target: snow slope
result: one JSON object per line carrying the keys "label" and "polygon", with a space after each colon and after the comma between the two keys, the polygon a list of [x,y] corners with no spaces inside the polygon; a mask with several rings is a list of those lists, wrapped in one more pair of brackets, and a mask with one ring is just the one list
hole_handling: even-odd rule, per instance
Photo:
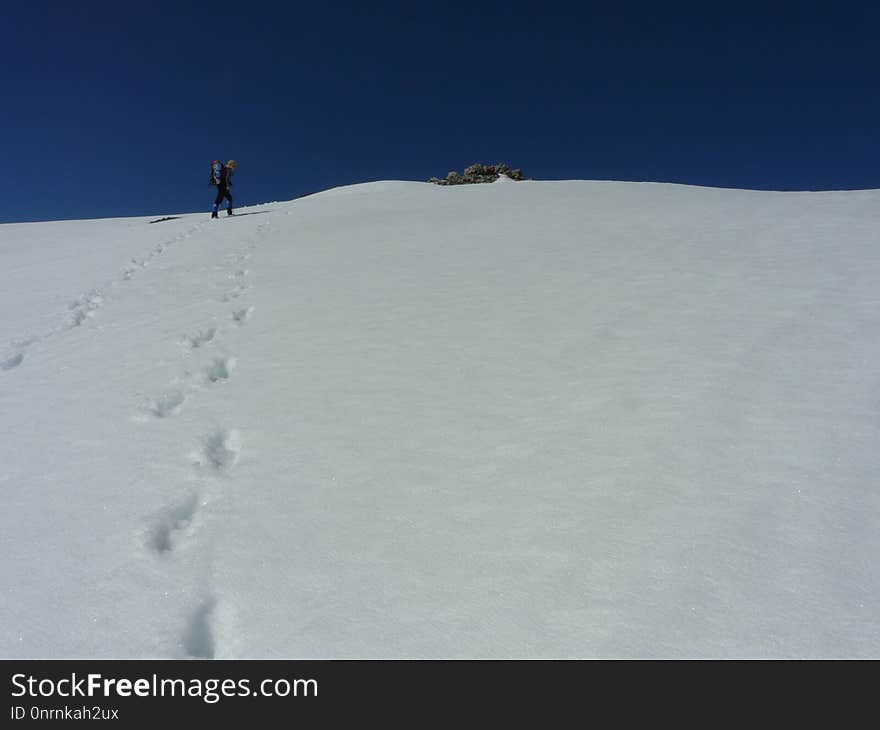
{"label": "snow slope", "polygon": [[151,225],[146,218],[0,225],[0,652],[4,657],[880,657],[880,240],[880,191],[775,193],[609,182],[509,182],[455,188],[389,181],[337,189],[292,202],[265,204],[226,221],[195,213]]}

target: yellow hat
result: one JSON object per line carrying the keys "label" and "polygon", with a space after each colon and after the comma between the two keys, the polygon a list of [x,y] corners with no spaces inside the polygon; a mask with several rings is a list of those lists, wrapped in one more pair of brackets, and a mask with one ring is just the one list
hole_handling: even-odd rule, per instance
{"label": "yellow hat", "polygon": [[227,163],[227,167],[231,167],[233,168],[237,167],[237,162],[234,160],[229,160]]}

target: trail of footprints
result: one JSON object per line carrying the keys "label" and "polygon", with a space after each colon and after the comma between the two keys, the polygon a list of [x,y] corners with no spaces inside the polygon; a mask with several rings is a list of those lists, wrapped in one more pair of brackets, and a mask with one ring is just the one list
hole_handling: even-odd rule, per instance
{"label": "trail of footprints", "polygon": [[[200,510],[209,504],[217,490],[218,482],[234,468],[240,457],[242,449],[242,437],[237,429],[218,428],[203,435],[189,455],[194,485],[183,492],[177,501],[168,505],[155,516],[144,532],[146,547],[158,560],[174,560],[176,552],[197,546],[196,535],[200,527]],[[148,402],[144,410],[149,418],[162,419],[174,417],[203,389],[220,386],[232,377],[236,364],[236,358],[208,352],[219,349],[224,333],[245,325],[254,311],[253,305],[234,310],[227,315],[226,326],[219,324],[185,333],[179,341],[189,355],[197,355],[203,364]],[[181,645],[186,655],[193,658],[214,658],[217,652],[216,625],[229,610],[216,596],[209,595],[200,600],[182,631]],[[233,281],[234,288],[220,297],[220,303],[227,303],[242,296],[249,288],[246,281],[249,271],[243,267],[251,253],[234,254],[235,271],[226,278]]]}
{"label": "trail of footprints", "polygon": [[[238,461],[241,453],[241,435],[236,429],[217,429],[204,435],[191,455],[195,486],[189,488],[152,518],[141,532],[145,548],[158,560],[173,560],[175,552],[181,550],[197,532],[200,520],[199,509],[208,503],[212,482],[230,471]],[[230,379],[236,364],[234,357],[214,356],[193,379],[191,372],[147,402],[134,420],[168,419],[176,416],[202,387],[214,387]],[[6,352],[0,351],[0,374],[14,371],[25,362],[28,348],[33,344],[62,335],[93,319],[107,301],[104,289],[96,288],[85,292],[71,302],[57,325],[45,333],[12,341]],[[181,645],[187,656],[197,658],[213,658],[218,650],[214,625],[228,625],[231,608],[210,594],[199,602],[181,633]],[[117,279],[110,282],[108,288],[123,285],[149,266],[152,261],[174,243],[189,237],[205,225],[199,223],[174,237],[158,244],[144,257],[131,259]],[[248,290],[246,265],[251,253],[233,254],[234,271],[226,276],[233,286],[221,296],[220,302],[227,303],[240,299]],[[215,346],[224,328],[217,325],[183,334],[181,344],[192,352]],[[227,322],[230,328],[242,327],[253,314],[253,306],[244,306],[229,312]],[[251,252],[268,224],[261,224],[250,246]]]}
{"label": "trail of footprints", "polygon": [[[103,288],[94,288],[83,293],[69,304],[66,312],[55,327],[40,335],[12,341],[10,349],[4,354],[0,351],[0,372],[15,370],[24,362],[27,349],[30,345],[61,335],[82,325],[94,317],[107,301]],[[203,227],[204,223],[198,223],[169,240],[157,244],[151,252],[140,259],[132,258],[130,264],[125,267],[118,278],[110,283],[107,287],[114,287],[130,280],[137,272],[146,268],[152,260],[178,241],[188,238]]]}

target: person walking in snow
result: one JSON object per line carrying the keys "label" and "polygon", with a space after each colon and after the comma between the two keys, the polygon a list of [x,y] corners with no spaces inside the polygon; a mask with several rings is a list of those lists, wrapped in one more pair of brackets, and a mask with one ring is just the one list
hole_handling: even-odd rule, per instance
{"label": "person walking in snow", "polygon": [[233,215],[231,189],[231,178],[237,166],[236,160],[229,160],[225,165],[218,160],[212,162],[210,183],[217,186],[218,190],[212,210],[212,218],[217,218],[219,207],[225,198],[228,202],[227,209],[227,216]]}

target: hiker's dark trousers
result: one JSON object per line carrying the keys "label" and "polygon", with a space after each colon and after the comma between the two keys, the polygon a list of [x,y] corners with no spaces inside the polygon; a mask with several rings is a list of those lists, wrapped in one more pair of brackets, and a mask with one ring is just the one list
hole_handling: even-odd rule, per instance
{"label": "hiker's dark trousers", "polygon": [[228,201],[227,211],[232,212],[232,196],[227,186],[223,185],[219,185],[217,195],[213,207],[212,212],[217,212],[225,197]]}

